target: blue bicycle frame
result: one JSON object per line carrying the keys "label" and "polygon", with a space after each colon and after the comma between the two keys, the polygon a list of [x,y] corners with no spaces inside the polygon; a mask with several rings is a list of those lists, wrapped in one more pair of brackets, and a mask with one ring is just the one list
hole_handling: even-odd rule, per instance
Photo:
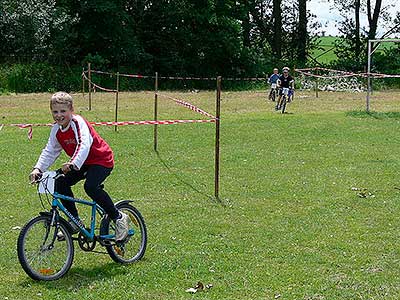
{"label": "blue bicycle frame", "polygon": [[[81,232],[86,238],[90,240],[94,240],[95,238],[96,213],[98,211],[101,216],[105,216],[105,212],[96,202],[79,199],[67,196],[54,192],[53,196],[52,205],[52,209],[56,209],[56,208],[60,209],[63,213],[71,219],[73,223],[79,227]],[[91,207],[91,213],[90,232],[85,228],[83,224],[72,215],[64,206],[61,202],[60,199],[64,200],[82,204],[87,205]],[[99,240],[112,239],[116,236],[113,234],[109,234],[107,235],[102,235],[98,236]]]}

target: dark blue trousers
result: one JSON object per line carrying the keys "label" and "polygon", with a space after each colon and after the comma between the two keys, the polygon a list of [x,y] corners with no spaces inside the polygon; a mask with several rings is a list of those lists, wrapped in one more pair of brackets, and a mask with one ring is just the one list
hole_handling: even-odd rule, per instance
{"label": "dark blue trousers", "polygon": [[[55,191],[63,195],[74,197],[71,187],[81,180],[85,179],[84,188],[87,195],[101,207],[104,209],[111,219],[116,219],[119,215],[119,213],[108,194],[104,189],[103,181],[110,175],[112,168],[108,168],[98,165],[83,165],[80,170],[72,170],[63,176],[57,179],[55,189]],[[78,217],[78,212],[75,203],[67,200],[62,200],[62,203],[66,208],[74,217]]]}

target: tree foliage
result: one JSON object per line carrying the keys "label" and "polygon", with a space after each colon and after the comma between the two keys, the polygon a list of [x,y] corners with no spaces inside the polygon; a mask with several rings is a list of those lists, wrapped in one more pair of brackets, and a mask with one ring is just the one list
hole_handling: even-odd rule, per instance
{"label": "tree foliage", "polygon": [[[274,67],[308,65],[310,50],[315,46],[314,39],[319,25],[314,16],[309,13],[306,0],[147,0],[0,0],[0,59],[3,65],[16,63],[49,65],[48,70],[54,70],[53,65],[70,72],[71,68],[81,67],[90,61],[98,68],[116,71],[121,69],[148,74],[158,72],[165,75],[232,76],[262,76]],[[376,36],[382,20],[389,20],[394,24],[400,24],[400,17],[392,21],[388,13],[390,7],[384,6],[382,0],[330,0],[343,13],[344,19],[339,25],[341,34],[336,51],[340,65],[348,69],[362,69],[365,63],[365,39]],[[364,13],[369,21],[367,28],[360,26],[360,18]],[[400,26],[391,31],[399,31]]]}
{"label": "tree foliage", "polygon": [[[176,1],[164,0],[91,0],[86,1],[72,0],[2,0],[0,7],[2,13],[0,25],[2,61],[10,61],[9,56],[20,57],[24,55],[34,61],[44,61],[54,63],[81,64],[95,56],[100,56],[112,68],[129,65],[143,72],[159,71],[164,73],[195,74],[209,75],[218,73],[228,75],[257,74],[269,63],[297,59],[297,53],[304,61],[304,52],[308,46],[306,42],[302,41],[302,51],[298,52],[299,33],[303,37],[308,36],[305,14],[305,0],[290,0],[282,4],[280,0],[180,0]],[[302,20],[298,20],[297,1],[302,1]]]}

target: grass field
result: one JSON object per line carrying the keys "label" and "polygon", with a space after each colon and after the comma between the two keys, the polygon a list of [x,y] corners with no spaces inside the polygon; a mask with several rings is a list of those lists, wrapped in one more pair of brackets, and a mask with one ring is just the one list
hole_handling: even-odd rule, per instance
{"label": "grass field", "polygon": [[335,44],[333,43],[339,38],[332,36],[324,36],[318,38],[318,47],[312,51],[311,56],[316,59],[319,63],[323,63],[324,64],[329,63],[337,59],[337,57],[335,53],[334,52],[334,48]]}
{"label": "grass field", "polygon": [[[112,127],[97,127],[98,132],[109,142],[115,152],[116,168],[105,184],[114,199],[135,199],[134,205],[141,211],[146,221],[149,237],[148,248],[143,260],[133,265],[123,266],[116,264],[105,254],[85,253],[76,246],[75,260],[70,272],[57,282],[33,282],[22,270],[17,260],[16,241],[21,226],[42,209],[34,188],[28,184],[27,177],[48,137],[49,128],[34,128],[32,141],[26,138],[27,131],[5,125],[0,132],[0,143],[2,167],[0,171],[1,188],[0,235],[1,240],[0,261],[1,299],[305,299],[400,299],[400,252],[398,239],[400,232],[399,151],[400,91],[374,93],[371,108],[379,113],[368,115],[359,111],[364,110],[365,94],[320,92],[318,100],[309,92],[297,92],[295,101],[288,106],[288,114],[283,115],[273,111],[273,104],[265,101],[263,92],[222,92],[221,150],[221,201],[213,199],[213,167],[214,127],[211,123],[159,126],[159,155],[152,151],[152,126],[121,126],[116,133]],[[51,122],[48,107],[49,94],[0,95],[1,123]],[[119,120],[151,120],[153,94],[143,92],[121,94]],[[86,110],[87,100],[75,94],[75,110],[91,121],[110,121],[114,117],[112,96],[97,93],[93,98],[93,111]],[[210,112],[214,112],[215,92],[169,93],[195,104]],[[160,101],[160,119],[197,118],[194,113],[165,100]],[[192,295],[184,291],[199,281],[214,285],[210,290]],[[80,184],[75,190],[78,197],[85,197]],[[66,158],[62,156],[55,167],[59,166]]]}
{"label": "grass field", "polygon": [[[334,52],[335,41],[339,39],[338,37],[332,36],[324,36],[322,37],[318,37],[318,47],[312,51],[311,56],[315,59],[320,63],[324,64],[328,64],[332,62],[338,58]],[[381,52],[385,49],[390,49],[390,48],[395,46],[397,44],[393,43],[382,43],[379,47],[377,51],[377,52]],[[314,62],[309,62],[312,63]]]}

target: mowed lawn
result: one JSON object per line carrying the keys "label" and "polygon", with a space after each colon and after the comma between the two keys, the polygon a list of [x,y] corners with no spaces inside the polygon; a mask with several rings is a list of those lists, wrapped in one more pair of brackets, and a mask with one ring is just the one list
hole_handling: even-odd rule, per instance
{"label": "mowed lawn", "polygon": [[[116,133],[113,127],[97,127],[98,132],[109,142],[115,152],[116,166],[105,187],[115,200],[132,199],[145,218],[149,235],[147,251],[143,260],[135,264],[125,266],[116,264],[105,253],[85,253],[76,244],[74,265],[66,276],[56,282],[35,282],[26,275],[18,263],[16,245],[20,227],[42,210],[35,188],[29,185],[27,177],[48,137],[49,127],[34,127],[32,140],[27,139],[27,130],[5,125],[0,132],[1,163],[0,260],[0,299],[282,299],[400,299],[400,255],[399,241],[400,229],[400,131],[400,91],[373,94],[371,109],[380,113],[371,115],[353,112],[365,109],[365,94],[320,92],[317,100],[312,92],[297,92],[295,101],[289,104],[285,115],[275,112],[262,91],[222,92],[221,151],[221,174],[220,201],[213,199],[214,147],[215,126],[211,123],[159,126],[159,153],[153,151],[153,127],[148,125],[119,127]],[[48,105],[50,94],[0,95],[0,123],[51,123]],[[153,93],[121,93],[119,120],[148,120],[152,119]],[[114,117],[114,97],[110,94],[96,93],[93,98],[92,111],[87,111],[87,95],[75,94],[75,110],[91,121],[112,121]],[[212,113],[215,109],[215,91],[195,93],[164,92],[169,95],[188,101]],[[160,119],[195,119],[203,117],[160,97]],[[184,291],[199,282],[213,285],[212,289],[192,295]],[[75,189],[77,197],[85,197],[81,183]],[[56,168],[67,159],[63,155],[56,164]],[[96,251],[105,252],[98,245]]]}

